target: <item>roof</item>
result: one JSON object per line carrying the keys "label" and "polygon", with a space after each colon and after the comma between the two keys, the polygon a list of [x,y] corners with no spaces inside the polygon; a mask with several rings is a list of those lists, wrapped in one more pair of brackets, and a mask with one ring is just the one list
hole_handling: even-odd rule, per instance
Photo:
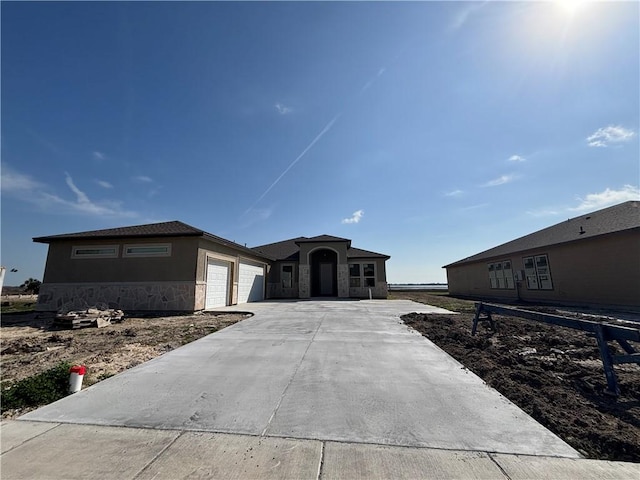
{"label": "roof", "polygon": [[303,243],[322,243],[347,242],[347,258],[382,258],[389,259],[390,257],[386,255],[351,247],[351,240],[349,239],[327,235],[321,235],[313,237],[299,237],[283,241],[255,247],[252,249],[262,254],[270,256],[277,260],[284,261],[299,261],[299,245]]}
{"label": "roof", "polygon": [[576,217],[511,241],[469,257],[444,266],[446,268],[467,264],[524,251],[542,248],[565,243],[580,241],[618,232],[636,229],[640,229],[640,201],[629,201],[587,214]]}
{"label": "roof", "polygon": [[44,243],[48,243],[59,240],[76,239],[98,239],[148,237],[187,236],[202,236],[205,232],[196,228],[179,221],[172,221],[167,222],[114,228],[56,235],[32,238],[34,242]]}
{"label": "roof", "polygon": [[352,240],[339,237],[328,235],[318,235],[320,236],[309,237],[311,238],[303,237],[299,238],[296,243],[309,243],[320,242],[324,243],[333,242],[346,242],[351,243]]}
{"label": "roof", "polygon": [[110,239],[123,238],[148,238],[181,237],[187,236],[202,237],[213,242],[272,260],[274,259],[265,254],[261,254],[254,250],[204,231],[179,221],[165,222],[107,229],[64,234],[32,238],[34,242],[43,243],[49,243],[67,240]]}
{"label": "roof", "polygon": [[298,237],[295,238],[279,242],[268,244],[256,247],[253,247],[253,250],[261,254],[270,256],[277,260],[282,260],[299,261],[299,248],[298,241],[305,239],[305,237]]}
{"label": "roof", "polygon": [[389,259],[390,256],[378,253],[360,249],[351,247],[347,251],[347,258],[382,258]]}

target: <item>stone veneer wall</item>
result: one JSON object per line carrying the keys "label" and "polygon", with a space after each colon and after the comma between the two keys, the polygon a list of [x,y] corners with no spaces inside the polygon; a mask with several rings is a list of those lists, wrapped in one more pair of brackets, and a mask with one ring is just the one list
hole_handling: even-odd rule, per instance
{"label": "stone veneer wall", "polygon": [[195,295],[194,310],[198,311],[199,310],[204,310],[206,303],[206,282],[202,282],[198,281],[195,286]]}
{"label": "stone veneer wall", "polygon": [[194,282],[138,282],[134,283],[107,283],[85,284],[49,284],[45,283],[41,285],[36,311],[57,311],[61,309],[80,309],[94,306],[100,303],[105,304],[110,308],[116,308],[124,310],[149,311],[194,311],[196,307],[196,286]]}
{"label": "stone veneer wall", "polygon": [[371,292],[372,298],[381,299],[386,299],[388,295],[388,286],[386,282],[377,281],[375,287],[352,287],[349,289],[350,297],[355,298],[369,298],[369,288],[371,288]]}
{"label": "stone veneer wall", "polygon": [[350,296],[350,291],[349,284],[350,280],[349,273],[349,266],[346,264],[338,264],[337,267],[338,297],[345,298]]}
{"label": "stone veneer wall", "polygon": [[310,298],[311,294],[310,286],[311,288],[310,265],[299,265],[299,298]]}

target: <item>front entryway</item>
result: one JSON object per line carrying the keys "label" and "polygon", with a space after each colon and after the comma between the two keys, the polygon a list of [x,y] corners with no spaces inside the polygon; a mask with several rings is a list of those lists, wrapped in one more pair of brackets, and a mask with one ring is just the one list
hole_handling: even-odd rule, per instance
{"label": "front entryway", "polygon": [[337,255],[335,251],[327,249],[322,249],[314,252],[310,255],[311,271],[311,296],[337,296]]}

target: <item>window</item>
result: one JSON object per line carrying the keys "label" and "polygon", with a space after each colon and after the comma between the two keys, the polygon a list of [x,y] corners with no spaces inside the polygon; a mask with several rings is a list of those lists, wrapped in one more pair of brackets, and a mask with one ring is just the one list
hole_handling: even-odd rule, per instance
{"label": "window", "polygon": [[365,281],[365,285],[368,287],[375,287],[375,264],[364,264],[363,266],[363,270]]}
{"label": "window", "polygon": [[123,256],[128,257],[146,257],[167,256],[171,256],[171,244],[140,244],[136,245],[125,245]]}
{"label": "window", "polygon": [[281,282],[283,288],[292,288],[293,282],[293,265],[282,265],[281,276]]}
{"label": "window", "polygon": [[536,290],[540,289],[545,290],[553,290],[553,286],[549,266],[548,257],[546,254],[523,258],[523,264],[524,264],[527,288],[531,290]]}
{"label": "window", "polygon": [[349,266],[350,278],[350,287],[360,287],[361,285],[360,270],[360,264],[350,264]]}
{"label": "window", "polygon": [[117,258],[119,254],[119,245],[92,245],[90,246],[76,246],[72,247],[72,258]]}
{"label": "window", "polygon": [[350,283],[350,287],[375,287],[375,264],[349,264]]}
{"label": "window", "polygon": [[511,262],[509,259],[501,262],[495,262],[488,265],[489,280],[491,289],[514,289],[515,287]]}

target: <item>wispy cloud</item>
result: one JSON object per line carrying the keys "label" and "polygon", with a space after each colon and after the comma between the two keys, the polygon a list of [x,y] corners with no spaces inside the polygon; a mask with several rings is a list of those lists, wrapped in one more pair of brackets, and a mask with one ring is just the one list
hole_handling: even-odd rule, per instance
{"label": "wispy cloud", "polygon": [[153,179],[147,176],[141,175],[140,176],[136,176],[132,177],[132,180],[142,183],[153,183],[154,181]]}
{"label": "wispy cloud", "polygon": [[330,130],[341,115],[341,113],[339,113],[331,119],[320,132],[311,142],[288,166],[271,184],[254,203],[251,207],[244,212],[245,216],[269,193],[290,170],[294,167],[315,144]]}
{"label": "wispy cloud", "polygon": [[69,174],[65,172],[65,180],[68,186],[77,197],[77,204],[87,203],[91,203],[90,202],[86,194],[76,187],[73,180]]}
{"label": "wispy cloud", "polygon": [[106,181],[100,180],[96,180],[96,183],[102,187],[106,189],[112,189],[113,187],[114,186],[110,183]]}
{"label": "wispy cloud", "polygon": [[640,188],[630,185],[624,185],[620,190],[613,190],[607,187],[603,192],[588,194],[584,198],[578,197],[579,205],[569,209],[570,211],[581,212],[586,212],[596,210],[624,202],[630,200],[640,200]]}
{"label": "wispy cloud", "polygon": [[507,159],[509,160],[507,161],[514,162],[525,162],[526,160],[525,158],[519,155],[513,155]]}
{"label": "wispy cloud", "polygon": [[617,144],[629,141],[635,136],[635,132],[618,125],[618,126],[611,125],[600,129],[585,139],[590,147],[607,147],[612,144]]}
{"label": "wispy cloud", "polygon": [[341,223],[344,224],[358,224],[364,215],[364,210],[358,210],[353,213],[351,217],[345,218],[343,219]]}
{"label": "wispy cloud", "polygon": [[84,214],[120,218],[133,218],[138,217],[138,213],[123,209],[121,202],[106,200],[95,202],[90,199],[87,194],[78,187],[69,174],[65,172],[65,181],[67,186],[75,196],[75,200],[68,200],[53,192],[50,187],[28,175],[15,171],[7,164],[3,165],[1,182],[3,195],[9,195],[22,201],[34,205],[43,211],[54,213],[73,214]]}
{"label": "wispy cloud", "polygon": [[489,2],[485,1],[483,2],[477,2],[469,4],[463,8],[458,11],[452,20],[450,25],[450,29],[455,31],[458,30],[464,26],[474,14],[475,14]]}
{"label": "wispy cloud", "polygon": [[517,175],[513,174],[506,174],[494,179],[489,181],[481,185],[481,187],[493,187],[506,184],[511,182],[519,178]]}
{"label": "wispy cloud", "polygon": [[102,161],[106,159],[106,155],[103,153],[98,151],[94,151],[93,153],[92,151],[92,155],[95,160]]}
{"label": "wispy cloud", "polygon": [[44,187],[44,185],[27,175],[14,171],[7,165],[3,163],[1,178],[1,190],[3,194],[17,194],[34,192]]}
{"label": "wispy cloud", "polygon": [[457,197],[461,196],[464,192],[461,190],[458,189],[447,192],[444,195],[448,197]]}
{"label": "wispy cloud", "polygon": [[470,211],[479,209],[487,207],[491,204],[488,203],[480,203],[482,204],[477,204],[466,207],[460,209],[460,211]]}
{"label": "wispy cloud", "polygon": [[288,107],[281,103],[276,103],[274,106],[276,110],[279,114],[284,115],[289,114],[293,112],[292,108]]}

